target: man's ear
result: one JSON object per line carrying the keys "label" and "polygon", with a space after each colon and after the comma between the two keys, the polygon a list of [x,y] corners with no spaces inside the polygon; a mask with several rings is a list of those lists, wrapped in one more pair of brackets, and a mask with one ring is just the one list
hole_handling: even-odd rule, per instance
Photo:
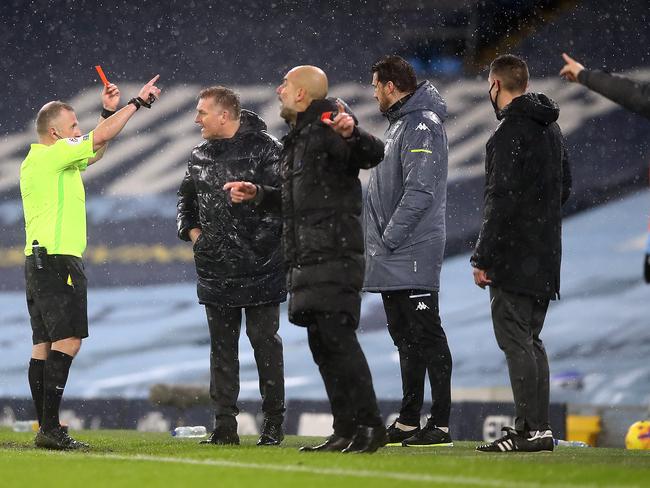
{"label": "man's ear", "polygon": [[393,82],[391,81],[387,81],[385,84],[388,94],[393,94],[396,88]]}
{"label": "man's ear", "polygon": [[296,94],[295,100],[296,102],[300,102],[305,98],[307,91],[306,93],[306,89],[302,88],[299,88]]}

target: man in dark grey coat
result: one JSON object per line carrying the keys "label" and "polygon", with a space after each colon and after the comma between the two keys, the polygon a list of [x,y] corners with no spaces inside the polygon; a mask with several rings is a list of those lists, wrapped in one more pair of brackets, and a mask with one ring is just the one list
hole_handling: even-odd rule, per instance
{"label": "man in dark grey coat", "polygon": [[[381,164],[372,169],[364,209],[366,256],[365,291],[381,292],[390,334],[399,352],[403,392],[402,404],[399,417],[389,428],[389,445],[404,445],[453,446],[448,430],[450,407],[450,385],[452,361],[445,334],[440,322],[438,302],[439,280],[446,236],[445,219],[448,153],[447,138],[443,122],[446,116],[446,104],[434,86],[428,81],[418,84],[413,67],[399,56],[387,56],[372,66],[374,95],[390,124],[386,132],[385,155]],[[420,429],[420,412],[423,404],[424,382],[428,371],[432,394],[431,415],[424,428]]]}

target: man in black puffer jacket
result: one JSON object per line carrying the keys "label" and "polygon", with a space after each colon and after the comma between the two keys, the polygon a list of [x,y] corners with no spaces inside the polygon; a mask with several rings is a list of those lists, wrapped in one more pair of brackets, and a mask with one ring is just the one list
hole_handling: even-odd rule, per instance
{"label": "man in black puffer jacket", "polygon": [[[232,182],[224,187],[230,191],[233,202],[254,199],[261,208],[282,208],[284,253],[288,268],[288,284],[290,292],[289,317],[293,323],[307,327],[310,348],[323,378],[334,418],[333,433],[322,445],[302,448],[307,451],[373,452],[386,443],[386,431],[379,413],[369,368],[356,336],[360,312],[360,292],[364,277],[363,236],[360,220],[361,208],[361,186],[358,177],[359,169],[377,165],[384,158],[382,141],[356,127],[353,118],[344,111],[343,105],[327,99],[327,77],[321,70],[312,66],[300,66],[289,71],[277,91],[282,107],[281,115],[291,126],[291,130],[284,140],[282,159],[282,191],[249,182]],[[333,112],[339,112],[332,121],[328,116]]]}
{"label": "man in black puffer jacket", "polygon": [[489,96],[498,119],[502,121],[488,142],[486,149],[486,178],[484,218],[474,254],[471,258],[475,283],[481,287],[490,286],[492,320],[498,345],[505,352],[515,404],[515,429],[507,428],[506,435],[490,444],[479,446],[478,451],[495,452],[553,450],[553,440],[549,422],[549,372],[547,355],[540,335],[550,300],[559,296],[560,284],[562,206],[570,194],[571,179],[563,135],[557,123],[559,112],[558,105],[543,94],[526,93],[528,82],[527,64],[517,56],[505,55],[495,59],[491,65],[489,79]]}
{"label": "man in black puffer jacket", "polygon": [[250,179],[272,187],[279,187],[279,162],[281,144],[266,132],[266,124],[254,113],[240,108],[239,98],[232,90],[222,87],[210,87],[199,94],[196,120],[206,141],[193,149],[188,165],[188,169],[178,192],[177,226],[180,239],[192,241],[198,278],[198,302],[205,304],[211,340],[211,395],[216,404],[215,430],[207,442],[218,444],[238,444],[236,416],[238,412],[236,404],[239,391],[238,345],[243,307],[246,314],[246,331],[254,351],[259,376],[264,420],[258,445],[276,445],[283,440],[284,383],[282,344],[279,334],[279,303],[286,299],[285,274],[281,249],[281,219],[279,213],[250,204],[232,206],[222,188],[225,183],[234,179]]}

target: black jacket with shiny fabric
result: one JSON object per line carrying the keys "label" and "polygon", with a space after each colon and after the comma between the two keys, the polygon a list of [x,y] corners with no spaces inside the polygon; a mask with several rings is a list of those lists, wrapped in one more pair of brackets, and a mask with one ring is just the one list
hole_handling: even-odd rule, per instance
{"label": "black jacket with shiny fabric", "polygon": [[232,181],[251,181],[270,187],[279,187],[279,159],[282,146],[277,140],[266,132],[266,124],[253,112],[242,110],[240,128],[232,138],[205,141],[193,149],[186,173],[178,192],[177,225],[179,239],[189,240],[189,229],[200,228],[203,232],[193,247],[198,280],[197,290],[200,303],[236,307],[278,303],[286,299],[285,273],[281,248],[281,220],[279,212],[259,207],[252,202],[234,205],[228,200],[228,193],[223,190],[224,183]]}

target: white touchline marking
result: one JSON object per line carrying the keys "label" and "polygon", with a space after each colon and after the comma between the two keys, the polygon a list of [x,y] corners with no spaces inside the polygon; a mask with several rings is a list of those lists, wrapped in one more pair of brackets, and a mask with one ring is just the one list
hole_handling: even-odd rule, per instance
{"label": "white touchline marking", "polygon": [[[230,461],[217,459],[204,459],[161,457],[144,455],[129,456],[112,454],[92,454],[88,453],[81,456],[89,458],[152,462],[210,466],[240,469],[250,469],[335,476],[346,476],[354,478],[372,478],[429,483],[454,484],[484,486],[491,486],[499,488],[542,488],[548,485],[532,482],[496,480],[476,477],[416,474],[397,472],[362,470],[351,470],[279,464],[268,464]],[[596,488],[596,485],[588,484],[571,484],[571,488]],[[627,488],[640,488],[640,485],[626,485]],[[606,485],[610,488],[618,488],[622,485]],[[60,451],[52,454],[66,455],[66,452]]]}

